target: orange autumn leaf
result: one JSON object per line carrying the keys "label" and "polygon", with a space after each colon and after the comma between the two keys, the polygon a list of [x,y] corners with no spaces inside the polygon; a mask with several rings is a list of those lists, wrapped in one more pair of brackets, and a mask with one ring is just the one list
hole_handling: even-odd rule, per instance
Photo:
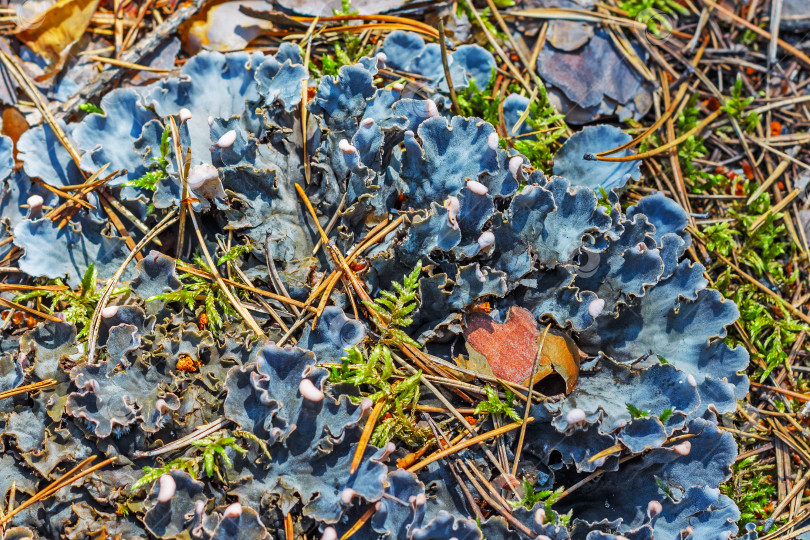
{"label": "orange autumn leaf", "polygon": [[16,30],[15,35],[35,52],[43,57],[48,63],[49,69],[46,77],[58,72],[67,56],[70,47],[80,39],[88,27],[92,16],[98,7],[99,0],[60,0]]}
{"label": "orange autumn leaf", "polygon": [[[499,323],[486,314],[474,312],[467,316],[464,334],[470,355],[466,368],[482,373],[495,376],[509,382],[529,385],[532,370],[538,351],[542,334],[532,313],[525,309],[513,305],[509,312],[505,323]],[[557,330],[550,330],[545,340],[533,383],[535,383],[556,371],[566,381],[566,391],[570,392],[575,388],[579,371],[579,351],[567,335]]]}

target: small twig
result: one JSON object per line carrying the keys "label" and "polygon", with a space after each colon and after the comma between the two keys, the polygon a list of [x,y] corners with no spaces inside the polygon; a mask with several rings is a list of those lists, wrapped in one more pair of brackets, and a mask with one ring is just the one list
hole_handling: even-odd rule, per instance
{"label": "small twig", "polygon": [[[231,286],[243,289],[253,293],[259,295],[293,306],[314,311],[314,309],[307,306],[304,303],[294,299],[276,294],[245,284],[225,278],[221,278],[223,282]],[[184,272],[211,280],[217,280],[213,273],[188,265],[184,265],[180,269]]]}
{"label": "small twig", "polygon": [[188,186],[185,172],[186,170],[178,129],[173,116],[169,117],[174,149],[175,157],[178,174],[182,187],[181,194],[179,224],[176,253],[176,258],[181,259],[185,235],[186,214],[188,210]]}
{"label": "small twig", "polygon": [[89,60],[122,68],[127,69],[147,72],[163,74],[171,73],[173,70],[161,68],[156,68],[144,65],[136,64],[116,59],[97,56],[92,55],[87,57]]}
{"label": "small twig", "polygon": [[91,319],[88,337],[87,353],[88,363],[92,364],[95,358],[95,353],[98,337],[98,331],[101,320],[101,312],[106,306],[119,280],[130,262],[135,258],[135,254],[140,252],[150,241],[152,237],[156,236],[174,223],[177,219],[174,215],[175,211],[171,211],[153,230],[140,241],[133,251],[129,253],[124,261],[115,273],[108,281],[106,286],[101,296]]}
{"label": "small twig", "polygon": [[795,189],[778,203],[761,215],[753,222],[749,228],[749,234],[750,234],[757,230],[766,221],[769,216],[779,213],[800,194],[801,190]]}
{"label": "small twig", "polygon": [[[436,386],[426,379],[424,373],[420,378],[420,382],[429,389],[452,414],[467,431],[471,435],[475,435],[477,432],[473,426],[467,420],[453,405]],[[490,461],[501,474],[507,477],[508,473],[500,464],[498,460],[489,448],[481,444],[481,449]],[[396,354],[392,354],[393,359],[405,368],[409,373],[415,374],[416,370],[409,364]],[[511,483],[507,483],[515,496],[519,499],[519,495],[515,487]]]}
{"label": "small twig", "polygon": [[363,430],[350,466],[350,474],[354,474],[362,461],[363,456],[377,421],[381,413],[387,402],[387,398],[383,397],[375,404],[367,420]]}
{"label": "small twig", "polygon": [[511,472],[513,477],[516,475],[522,450],[530,411],[532,402],[533,387],[535,382],[534,380],[539,362],[540,362],[545,341],[551,325],[549,323],[546,327],[540,342],[538,350],[532,368],[531,375],[529,381],[529,390],[527,396],[527,400],[524,413],[523,422],[519,436],[516,450]]}
{"label": "small twig", "polygon": [[456,115],[462,115],[455,88],[452,79],[447,56],[447,47],[443,19],[440,17],[438,21],[439,40],[442,64],[449,91],[453,109]]}
{"label": "small twig", "polygon": [[91,462],[96,459],[96,455],[86,459],[42,490],[38,492],[18,507],[9,512],[2,518],[0,518],[0,525],[4,525],[10,521],[15,515],[33,504],[54,494],[62,488],[67,486],[75,482],[81,478],[104,467],[117,460],[115,456],[104,461],[77,474],[76,473]]}
{"label": "small twig", "polygon": [[289,512],[284,515],[284,524],[285,540],[294,540],[294,529],[291,512],[290,514]]}
{"label": "small twig", "polygon": [[57,384],[55,380],[51,379],[37,382],[22,386],[17,387],[0,393],[0,399],[11,397],[24,393],[49,388]]}
{"label": "small twig", "polygon": [[0,297],[0,305],[4,306],[11,309],[16,309],[46,320],[60,323],[64,322],[58,317],[36,310],[15,302]]}
{"label": "small twig", "polygon": [[[410,472],[414,472],[436,461],[459,451],[503,434],[518,428],[526,422],[514,422],[468,439],[454,446],[438,452],[406,469]],[[535,419],[529,416],[526,421],[531,422]]]}
{"label": "small twig", "polygon": [[153,457],[184,448],[194,441],[207,437],[207,436],[220,430],[229,421],[224,418],[220,418],[210,423],[198,427],[191,433],[179,439],[169,443],[157,449],[149,451],[137,451],[132,454],[133,458],[138,458]]}
{"label": "small twig", "polygon": [[357,521],[354,525],[350,528],[341,536],[341,540],[346,540],[350,538],[365,525],[375,512],[375,506],[373,503]]}
{"label": "small twig", "polygon": [[[269,243],[269,232],[265,238],[265,260],[270,279],[279,294],[291,300],[291,297],[279,275],[276,268],[274,259],[270,250]],[[296,317],[300,317],[301,314],[296,305],[290,302],[291,310]]]}
{"label": "small twig", "polygon": [[482,498],[491,506],[507,521],[513,526],[525,534],[530,538],[537,538],[528,527],[512,516],[508,509],[500,505],[484,488],[474,477],[470,469],[475,470],[475,467],[468,467],[462,460],[458,460],[459,465],[465,473]]}
{"label": "small twig", "polygon": [[188,214],[191,220],[202,251],[208,265],[220,288],[233,307],[255,334],[266,340],[267,337],[250,314],[236,297],[216,270],[216,266],[207,248],[206,244],[199,227],[194,210],[188,205]]}
{"label": "small twig", "polygon": [[[651,150],[643,153],[626,156],[610,157],[606,155],[590,154],[586,154],[586,158],[593,161],[622,162],[636,161],[656,156],[665,152],[675,147],[702,130],[724,112],[720,108],[705,118],[692,129],[679,137]],[[611,149],[607,154],[614,153]]]}

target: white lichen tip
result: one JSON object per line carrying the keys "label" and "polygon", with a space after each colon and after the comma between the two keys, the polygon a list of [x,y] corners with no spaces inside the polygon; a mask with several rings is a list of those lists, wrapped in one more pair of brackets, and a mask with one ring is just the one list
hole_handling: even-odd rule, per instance
{"label": "white lichen tip", "polygon": [[321,540],[338,540],[338,536],[336,530],[331,526],[325,528],[322,534]]}
{"label": "white lichen tip", "polygon": [[522,156],[514,156],[509,160],[508,167],[511,174],[516,180],[520,180],[522,176],[522,171],[524,164]]}
{"label": "white lichen tip", "polygon": [[691,448],[691,443],[688,441],[684,441],[680,443],[671,447],[676,453],[682,456],[686,456],[690,454]]}
{"label": "white lichen tip", "polygon": [[475,180],[471,180],[466,183],[467,187],[471,192],[482,196],[488,194],[488,188],[483,184]]}
{"label": "white lichen tip", "polygon": [[570,427],[571,426],[580,423],[586,420],[587,415],[586,415],[585,411],[579,408],[572,408],[566,415],[566,421]]}
{"label": "white lichen tip", "polygon": [[382,67],[385,63],[387,60],[387,55],[383,52],[378,52],[375,56],[376,61],[378,67]]}
{"label": "white lichen tip", "polygon": [[186,108],[181,108],[179,112],[179,119],[181,124],[182,124],[188,121],[192,118],[192,114],[190,110]]}
{"label": "white lichen tip", "polygon": [[497,132],[493,132],[488,135],[487,142],[488,147],[494,151],[498,150],[499,144],[499,138]]}
{"label": "white lichen tip", "polygon": [[41,216],[42,207],[44,203],[44,199],[38,195],[32,195],[27,199],[27,203],[29,208],[29,218],[35,218]]}
{"label": "white lichen tip", "polygon": [[450,196],[444,201],[444,205],[447,209],[449,214],[454,218],[458,213],[460,209],[460,202],[456,196]]}
{"label": "white lichen tip", "polygon": [[216,143],[216,146],[220,148],[227,148],[232,146],[236,140],[237,135],[235,130],[229,130],[220,137]]}
{"label": "white lichen tip", "polygon": [[495,235],[490,231],[484,231],[478,238],[477,242],[481,251],[489,250],[495,243]]}
{"label": "white lichen tip", "polygon": [[350,505],[353,499],[357,493],[356,491],[350,488],[344,488],[340,494],[340,498],[341,502],[345,505]]}
{"label": "white lichen tip", "polygon": [[388,442],[384,448],[378,461],[384,461],[388,459],[390,455],[396,451],[396,445],[392,442]]}
{"label": "white lichen tip", "polygon": [[195,190],[201,188],[206,184],[218,179],[218,171],[214,166],[207,164],[202,164],[194,167],[190,170],[187,182],[190,189]]}
{"label": "white lichen tip", "polygon": [[688,384],[693,387],[697,387],[697,382],[695,378],[692,374],[687,374],[687,375],[686,379]]}
{"label": "white lichen tip", "polygon": [[534,519],[535,521],[538,525],[542,525],[545,523],[546,513],[544,509],[543,508],[539,508],[535,511],[534,515]]}
{"label": "white lichen tip", "polygon": [[347,139],[341,139],[338,144],[339,149],[345,154],[357,154],[357,148],[350,143]]}
{"label": "white lichen tip", "polygon": [[242,505],[237,502],[230,505],[224,510],[223,515],[223,519],[236,519],[240,517],[242,513]]}
{"label": "white lichen tip", "polygon": [[596,298],[589,303],[588,309],[589,315],[594,318],[598,317],[604,309],[606,303],[604,299]]}
{"label": "white lichen tip", "polygon": [[299,385],[299,391],[304,398],[310,401],[317,402],[322,401],[324,397],[324,393],[316,387],[310,379],[302,379]]}
{"label": "white lichen tip", "polygon": [[552,540],[549,536],[541,534],[537,536],[536,535],[535,540]]}
{"label": "white lichen tip", "polygon": [[431,118],[439,116],[438,108],[435,102],[430,99],[426,100],[427,116]]}
{"label": "white lichen tip", "polygon": [[391,87],[392,90],[396,92],[402,92],[404,89],[404,85],[400,83],[394,83]]}
{"label": "white lichen tip", "polygon": [[367,128],[373,126],[375,122],[373,118],[372,117],[368,117],[363,119],[360,123],[360,127]]}
{"label": "white lichen tip", "polygon": [[365,398],[361,401],[360,406],[361,414],[365,414],[367,411],[371,410],[374,404],[373,400],[369,398]]}
{"label": "white lichen tip", "polygon": [[160,398],[155,402],[155,408],[159,413],[164,414],[170,414],[172,411],[171,407],[168,404],[164,399]]}
{"label": "white lichen tip", "polygon": [[188,188],[199,198],[203,198],[208,200],[225,199],[225,193],[219,178],[217,169],[213,166],[209,164],[201,164],[195,166],[190,170],[188,178]]}
{"label": "white lichen tip", "polygon": [[107,319],[113,318],[117,315],[119,310],[119,306],[107,306],[101,310],[100,314],[102,318]]}
{"label": "white lichen tip", "polygon": [[207,122],[210,128],[214,124],[215,120],[214,116],[208,116],[207,118]]}
{"label": "white lichen tip", "polygon": [[176,492],[176,482],[170,474],[163,474],[159,479],[159,489],[157,497],[157,501],[160,503],[166,503],[170,501]]}
{"label": "white lichen tip", "polygon": [[648,503],[647,512],[650,519],[660,514],[663,510],[662,504],[656,500],[652,500]]}

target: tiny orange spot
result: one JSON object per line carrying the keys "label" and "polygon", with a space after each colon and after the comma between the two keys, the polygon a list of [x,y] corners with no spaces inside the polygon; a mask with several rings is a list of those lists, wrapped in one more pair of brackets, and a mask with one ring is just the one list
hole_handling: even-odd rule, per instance
{"label": "tiny orange spot", "polygon": [[175,368],[179,371],[192,372],[196,372],[201,364],[201,362],[192,358],[191,356],[187,355],[182,355],[178,360]]}
{"label": "tiny orange spot", "polygon": [[774,137],[778,136],[782,133],[782,129],[783,127],[781,123],[777,121],[772,121],[770,125],[770,133],[772,137]]}
{"label": "tiny orange spot", "polygon": [[25,319],[25,315],[21,312],[17,312],[13,314],[12,320],[13,324],[18,326],[24,323]]}
{"label": "tiny orange spot", "polygon": [[480,302],[472,307],[471,310],[473,312],[489,314],[492,311],[491,304],[488,302]]}
{"label": "tiny orange spot", "polygon": [[476,424],[478,420],[476,417],[472,416],[465,416],[465,418],[470,425],[474,425]]}
{"label": "tiny orange spot", "polygon": [[364,270],[367,266],[366,262],[364,261],[355,261],[357,262],[353,262],[350,266],[350,269],[354,272],[358,272]]}
{"label": "tiny orange spot", "polygon": [[750,180],[754,178],[754,175],[753,170],[751,166],[747,161],[743,161],[742,166],[743,171],[747,179]]}
{"label": "tiny orange spot", "polygon": [[717,111],[722,105],[718,99],[713,96],[704,102],[704,103],[707,108],[712,112]]}
{"label": "tiny orange spot", "polygon": [[36,319],[32,316],[28,315],[25,322],[27,328],[31,328],[35,327],[37,323]]}
{"label": "tiny orange spot", "polygon": [[198,319],[198,326],[200,330],[203,330],[210,320],[205,312],[201,313]]}

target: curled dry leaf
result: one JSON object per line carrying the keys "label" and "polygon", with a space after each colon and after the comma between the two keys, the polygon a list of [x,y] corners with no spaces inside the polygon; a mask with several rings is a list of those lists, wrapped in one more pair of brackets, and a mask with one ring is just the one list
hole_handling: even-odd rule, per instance
{"label": "curled dry leaf", "polygon": [[31,20],[26,22],[16,31],[16,36],[34,51],[42,56],[48,63],[48,71],[46,76],[50,76],[59,70],[66,57],[71,45],[79,40],[89,25],[92,16],[99,4],[99,0],[60,0]]}
{"label": "curled dry leaf", "polygon": [[[510,309],[505,323],[499,323],[489,316],[478,312],[467,315],[464,332],[469,358],[466,362],[467,368],[483,374],[495,376],[509,382],[528,385],[532,370],[542,338],[542,334],[532,313],[521,307],[514,306]],[[571,392],[576,386],[579,373],[579,350],[568,335],[556,329],[550,329],[544,341],[542,352],[532,384],[536,383],[556,371],[565,380],[567,393]]]}

